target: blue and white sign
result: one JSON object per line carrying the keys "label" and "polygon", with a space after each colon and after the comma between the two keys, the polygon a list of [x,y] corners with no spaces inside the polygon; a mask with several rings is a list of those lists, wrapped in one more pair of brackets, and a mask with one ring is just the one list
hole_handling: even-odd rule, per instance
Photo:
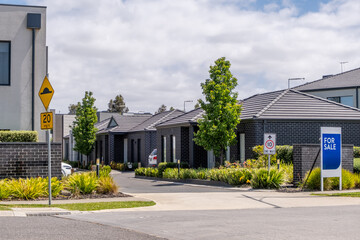
{"label": "blue and white sign", "polygon": [[341,191],[342,180],[341,176],[342,152],[341,128],[329,127],[321,127],[321,191],[323,191],[323,178],[330,177],[340,177],[340,182],[339,186]]}

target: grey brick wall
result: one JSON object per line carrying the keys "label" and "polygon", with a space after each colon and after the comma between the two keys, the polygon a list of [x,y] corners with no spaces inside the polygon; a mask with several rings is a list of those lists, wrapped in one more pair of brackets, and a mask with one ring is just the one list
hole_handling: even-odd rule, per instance
{"label": "grey brick wall", "polygon": [[[17,178],[40,177],[48,177],[48,152],[46,143],[0,143],[0,179],[9,178]],[[51,148],[51,153],[52,177],[56,177],[60,178],[62,176],[61,171],[61,166],[62,154],[61,143],[52,143]]]}
{"label": "grey brick wall", "polygon": [[[320,148],[319,144],[293,144],[293,162],[294,170],[293,168],[294,183],[300,182],[305,176],[306,172],[308,172],[311,168],[316,157],[315,167],[320,167],[321,158],[321,154],[319,153],[318,157],[316,158],[318,153]],[[342,168],[353,172],[353,145],[345,144],[342,147]]]}

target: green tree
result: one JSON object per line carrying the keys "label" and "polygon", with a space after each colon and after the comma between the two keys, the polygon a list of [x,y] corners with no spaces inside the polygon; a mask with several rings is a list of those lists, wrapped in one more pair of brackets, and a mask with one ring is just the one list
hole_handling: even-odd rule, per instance
{"label": "green tree", "polygon": [[237,93],[233,92],[233,91],[237,85],[237,80],[231,73],[229,69],[232,64],[223,57],[216,60],[214,66],[210,66],[210,79],[205,80],[205,83],[201,83],[202,90],[205,97],[205,101],[199,100],[201,107],[205,112],[202,119],[199,119],[198,123],[199,129],[195,134],[194,142],[208,150],[213,150],[216,157],[220,157],[220,164],[223,165],[224,153],[227,147],[235,143],[236,141],[236,135],[235,131],[237,126],[240,122],[241,105],[238,104],[237,99]]}
{"label": "green tree", "polygon": [[117,112],[121,114],[126,113],[129,111],[128,107],[126,107],[124,99],[122,95],[120,94],[116,96],[114,100],[112,99],[109,101],[108,106],[108,112]]}
{"label": "green tree", "polygon": [[200,102],[199,104],[200,98],[197,103],[194,105],[194,109],[200,108]]}
{"label": "green tree", "polygon": [[68,108],[69,110],[69,114],[76,114],[76,111],[79,105],[80,104],[70,104]]}
{"label": "green tree", "polygon": [[175,108],[171,106],[169,110],[172,111],[176,110],[175,109]]}
{"label": "green tree", "polygon": [[156,114],[161,113],[166,111],[167,110],[167,106],[163,104],[162,104],[157,111],[157,112],[154,113]]}
{"label": "green tree", "polygon": [[96,134],[97,130],[94,125],[97,121],[97,116],[96,114],[97,110],[94,104],[96,99],[92,95],[94,93],[86,91],[81,103],[79,101],[73,128],[72,126],[72,131],[75,141],[75,145],[74,150],[88,157],[88,160],[93,149],[96,138]]}

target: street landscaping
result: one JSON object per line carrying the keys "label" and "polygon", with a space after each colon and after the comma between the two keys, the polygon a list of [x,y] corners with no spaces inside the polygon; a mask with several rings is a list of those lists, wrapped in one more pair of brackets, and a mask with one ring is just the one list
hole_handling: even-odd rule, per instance
{"label": "street landscaping", "polygon": [[[263,154],[263,146],[258,145],[253,148],[254,155],[257,159],[249,159],[243,163],[235,162],[225,162],[225,165],[212,169],[205,169],[201,168],[197,169],[179,168],[176,163],[160,163],[157,168],[139,168],[135,170],[135,175],[140,176],[153,177],[167,179],[195,179],[211,181],[218,181],[237,186],[250,186],[255,189],[278,189],[285,185],[293,182],[292,146],[277,146],[276,150],[276,154],[271,157],[271,166],[270,173],[266,167],[267,156]],[[354,173],[342,169],[342,189],[355,189],[360,188],[359,160],[360,148],[354,146]],[[316,190],[320,190],[320,169],[316,168],[311,171],[310,177],[308,172],[303,181],[297,184],[298,189]],[[326,178],[324,182],[324,190],[335,190],[339,189],[339,178]],[[279,159],[279,166],[276,165]]]}

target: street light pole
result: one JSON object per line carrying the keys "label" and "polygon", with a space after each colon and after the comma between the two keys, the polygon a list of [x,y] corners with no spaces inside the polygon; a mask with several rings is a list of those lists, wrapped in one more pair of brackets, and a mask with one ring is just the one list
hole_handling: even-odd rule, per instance
{"label": "street light pole", "polygon": [[193,100],[185,100],[184,103],[184,113],[185,111],[185,103],[188,102],[193,102]]}
{"label": "street light pole", "polygon": [[289,78],[288,81],[288,89],[290,89],[290,81],[297,80],[305,80],[305,78]]}

